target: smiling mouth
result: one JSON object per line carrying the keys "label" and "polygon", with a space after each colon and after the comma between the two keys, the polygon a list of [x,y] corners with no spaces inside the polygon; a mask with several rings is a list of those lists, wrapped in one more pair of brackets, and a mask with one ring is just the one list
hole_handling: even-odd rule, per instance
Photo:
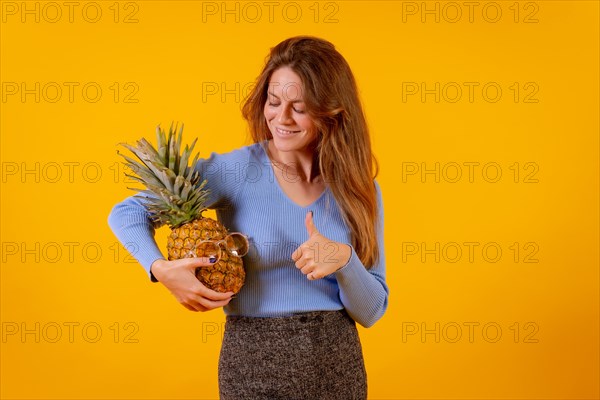
{"label": "smiling mouth", "polygon": [[300,132],[300,130],[296,131],[286,130],[280,128],[276,128],[277,132],[280,134],[285,135],[289,135],[294,134]]}

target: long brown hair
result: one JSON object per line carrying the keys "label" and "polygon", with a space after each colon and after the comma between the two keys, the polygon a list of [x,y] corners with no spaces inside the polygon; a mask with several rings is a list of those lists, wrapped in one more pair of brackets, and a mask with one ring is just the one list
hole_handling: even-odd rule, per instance
{"label": "long brown hair", "polygon": [[306,105],[306,110],[313,119],[319,132],[316,147],[320,173],[332,192],[340,208],[341,213],[351,232],[352,245],[363,265],[369,268],[378,261],[377,224],[377,202],[374,181],[378,171],[378,164],[371,151],[370,135],[358,94],[356,83],[348,63],[329,41],[310,36],[298,36],[287,39],[273,48],[255,85],[246,99],[242,109],[243,117],[248,121],[251,135],[255,143],[273,138],[264,115],[264,109],[269,81],[273,72],[282,67],[289,67],[300,77],[304,85],[303,99]]}

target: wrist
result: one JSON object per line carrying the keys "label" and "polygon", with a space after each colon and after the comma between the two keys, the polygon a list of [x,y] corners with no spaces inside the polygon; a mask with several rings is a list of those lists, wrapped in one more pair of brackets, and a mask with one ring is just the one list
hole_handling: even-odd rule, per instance
{"label": "wrist", "polygon": [[343,243],[341,244],[340,255],[340,261],[341,263],[337,269],[338,270],[342,268],[347,265],[351,258],[352,254],[352,247],[347,244]]}

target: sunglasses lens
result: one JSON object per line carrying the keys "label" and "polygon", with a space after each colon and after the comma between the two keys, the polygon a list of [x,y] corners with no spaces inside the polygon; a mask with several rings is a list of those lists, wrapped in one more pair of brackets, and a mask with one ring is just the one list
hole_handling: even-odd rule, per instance
{"label": "sunglasses lens", "polygon": [[247,238],[243,235],[238,233],[234,233],[229,235],[225,238],[226,244],[228,251],[237,256],[242,257],[248,253],[249,244]]}
{"label": "sunglasses lens", "polygon": [[198,257],[205,257],[209,258],[212,263],[217,262],[220,258],[220,249],[217,243],[208,241],[207,242],[203,242],[198,245],[196,251]]}

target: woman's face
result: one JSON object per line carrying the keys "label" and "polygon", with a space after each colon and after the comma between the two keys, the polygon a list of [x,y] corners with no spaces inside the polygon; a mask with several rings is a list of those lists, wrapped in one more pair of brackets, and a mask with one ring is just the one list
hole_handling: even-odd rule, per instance
{"label": "woman's face", "polygon": [[273,143],[278,151],[306,151],[317,136],[316,128],[313,120],[308,113],[303,98],[303,85],[299,76],[290,67],[281,67],[273,72],[270,79],[268,89],[268,97],[264,107],[264,113],[268,126],[273,137]]}

